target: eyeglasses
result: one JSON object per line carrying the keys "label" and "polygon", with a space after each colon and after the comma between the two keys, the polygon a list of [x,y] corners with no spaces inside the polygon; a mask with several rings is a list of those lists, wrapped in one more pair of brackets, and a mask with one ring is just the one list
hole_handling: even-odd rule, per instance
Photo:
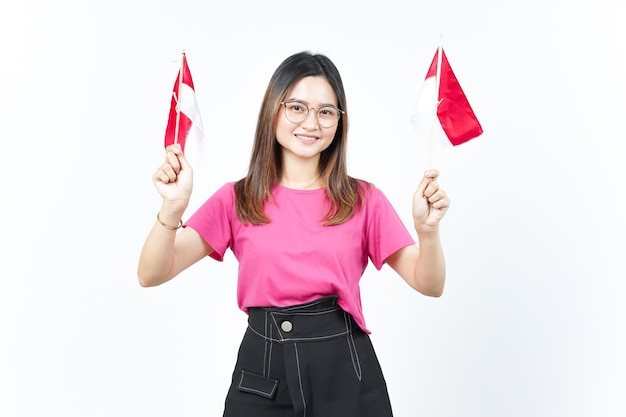
{"label": "eyeglasses", "polygon": [[288,101],[279,103],[284,106],[285,116],[290,122],[298,124],[306,120],[311,109],[314,110],[318,122],[321,127],[329,128],[335,126],[338,122],[341,114],[345,114],[345,111],[339,109],[331,105],[325,105],[318,108],[309,107],[305,103],[298,101]]}

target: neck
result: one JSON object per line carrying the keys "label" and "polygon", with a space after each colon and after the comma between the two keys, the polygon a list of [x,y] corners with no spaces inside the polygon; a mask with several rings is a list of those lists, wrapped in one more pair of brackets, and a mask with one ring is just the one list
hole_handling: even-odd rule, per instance
{"label": "neck", "polygon": [[302,190],[313,189],[317,189],[322,187],[321,183],[321,179],[320,175],[306,180],[300,181],[290,180],[283,177],[280,184],[287,188]]}
{"label": "neck", "polygon": [[297,163],[294,161],[286,161],[287,158],[283,158],[283,170],[281,178],[281,185],[289,188],[298,189],[310,189],[319,188],[322,186],[321,175],[319,171],[318,160],[300,161]]}

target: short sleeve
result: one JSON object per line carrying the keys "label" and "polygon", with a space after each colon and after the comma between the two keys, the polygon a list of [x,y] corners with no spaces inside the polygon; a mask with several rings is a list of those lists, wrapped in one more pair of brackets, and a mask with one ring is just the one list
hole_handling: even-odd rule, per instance
{"label": "short sleeve", "polygon": [[232,221],[234,217],[234,183],[227,183],[219,189],[184,223],[183,227],[190,227],[197,231],[204,240],[208,244],[214,249],[210,256],[218,261],[222,261],[226,250],[232,245]]}
{"label": "short sleeve", "polygon": [[372,186],[371,191],[368,197],[367,206],[368,214],[367,245],[368,255],[375,267],[380,270],[388,257],[404,247],[415,244],[414,240],[392,205],[380,190]]}

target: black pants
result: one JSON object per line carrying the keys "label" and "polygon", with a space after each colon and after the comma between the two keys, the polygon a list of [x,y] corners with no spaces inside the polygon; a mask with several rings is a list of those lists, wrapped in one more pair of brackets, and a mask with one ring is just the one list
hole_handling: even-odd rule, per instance
{"label": "black pants", "polygon": [[283,308],[251,308],[248,326],[241,345],[231,385],[226,399],[224,417],[391,417],[392,413],[385,381],[378,361],[368,335],[358,327],[351,316],[336,305],[338,298],[333,296],[320,299],[310,303]]}

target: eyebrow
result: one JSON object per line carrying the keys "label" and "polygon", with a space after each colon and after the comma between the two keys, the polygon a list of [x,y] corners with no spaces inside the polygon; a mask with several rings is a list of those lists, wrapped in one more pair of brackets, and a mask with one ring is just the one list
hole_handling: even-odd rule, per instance
{"label": "eyebrow", "polygon": [[[286,102],[297,102],[305,104],[310,107],[311,107],[310,103],[308,101],[296,98],[292,98],[284,100]],[[323,103],[318,106],[319,107],[328,107],[326,106],[337,108],[338,110],[339,106],[331,103]]]}

